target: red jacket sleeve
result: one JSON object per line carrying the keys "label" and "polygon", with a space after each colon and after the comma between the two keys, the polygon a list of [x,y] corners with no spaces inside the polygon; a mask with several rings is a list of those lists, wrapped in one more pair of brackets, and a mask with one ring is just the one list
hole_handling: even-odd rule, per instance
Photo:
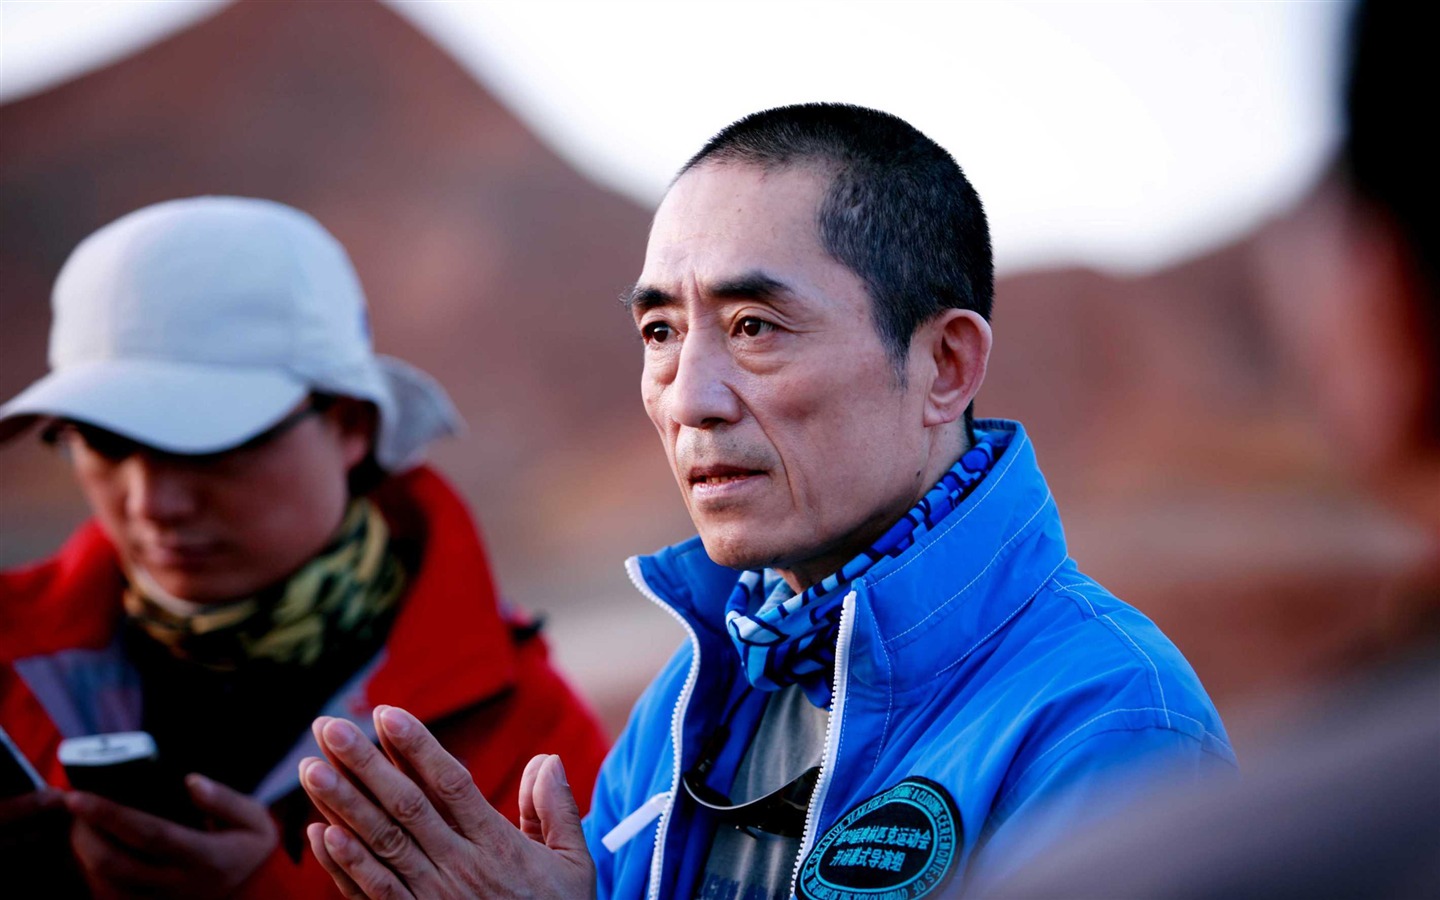
{"label": "red jacket sleeve", "polygon": [[[515,687],[498,697],[429,726],[437,737],[470,771],[483,795],[512,822],[518,822],[518,791],[525,766],[535,754],[559,754],[582,816],[587,813],[597,773],[608,749],[608,741],[594,715],[549,665],[544,642],[534,637],[517,648],[519,663]],[[306,843],[298,865],[279,848],[242,888],[238,895],[245,900],[334,897],[341,895]]]}

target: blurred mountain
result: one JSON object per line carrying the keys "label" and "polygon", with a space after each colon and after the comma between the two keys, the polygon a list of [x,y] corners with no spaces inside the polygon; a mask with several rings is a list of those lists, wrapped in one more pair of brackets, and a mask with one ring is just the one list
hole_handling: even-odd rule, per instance
{"label": "blurred mountain", "polygon": [[[691,533],[658,443],[638,401],[639,344],[616,298],[641,269],[649,212],[579,177],[444,53],[378,2],[312,3],[242,0],[190,29],[108,68],[0,110],[0,396],[11,396],[44,371],[49,286],[69,250],[86,234],[134,208],[168,198],[205,193],[269,197],[310,211],[348,247],[369,295],[379,349],[420,365],[446,384],[472,429],[436,451],[435,460],[478,510],[506,596],[548,616],[560,656],[617,727],[635,694],[681,638],[679,629],[636,595],[620,561]],[[1006,279],[998,291],[995,358],[979,412],[1023,419],[1034,435],[1082,567],[1157,619],[1186,651],[1227,714],[1257,696],[1322,677],[1374,610],[1365,602],[1406,563],[1403,536],[1330,473],[1305,422],[1296,416],[1255,303],[1255,240],[1152,275],[1126,279],[1078,270],[1039,272]],[[61,462],[28,440],[6,448],[0,487],[0,564],[13,564],[51,550],[85,513]]]}
{"label": "blurred mountain", "polygon": [[[479,510],[499,575],[511,598],[544,610],[575,603],[594,592],[635,597],[620,565],[624,555],[684,536],[689,525],[637,397],[639,342],[617,298],[641,269],[649,212],[585,180],[555,156],[447,55],[380,3],[241,2],[140,54],[39,95],[0,107],[0,322],[0,392],[9,397],[44,372],[49,286],[67,254],[84,235],[132,209],[167,198],[208,193],[268,197],[313,213],[348,248],[369,296],[378,348],[421,366],[443,382],[470,423],[470,434],[437,449],[435,459]],[[6,450],[0,498],[0,562],[12,563],[50,550],[84,513],[62,465],[29,443]]]}

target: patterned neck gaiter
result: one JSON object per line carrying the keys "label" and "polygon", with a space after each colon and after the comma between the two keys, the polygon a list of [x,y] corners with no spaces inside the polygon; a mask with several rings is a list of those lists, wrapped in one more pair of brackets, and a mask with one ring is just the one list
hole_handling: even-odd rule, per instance
{"label": "patterned neck gaiter", "polygon": [[313,666],[324,651],[338,643],[370,642],[387,628],[407,583],[404,568],[390,547],[388,526],[376,506],[360,497],[351,501],[337,535],[320,553],[284,583],[248,598],[219,605],[200,605],[167,595],[142,572],[133,572],[123,598],[125,613],[139,630],[167,649],[172,656],[217,671],[232,671],[253,660],[303,667]]}
{"label": "patterned neck gaiter", "polygon": [[762,690],[773,691],[797,683],[816,707],[828,708],[831,700],[831,679],[841,607],[849,585],[880,560],[900,555],[959,505],[992,467],[997,454],[994,444],[980,431],[974,444],[925,496],[872,546],[839,569],[798,596],[774,570],[743,572],[727,602],[726,625],[750,684]]}

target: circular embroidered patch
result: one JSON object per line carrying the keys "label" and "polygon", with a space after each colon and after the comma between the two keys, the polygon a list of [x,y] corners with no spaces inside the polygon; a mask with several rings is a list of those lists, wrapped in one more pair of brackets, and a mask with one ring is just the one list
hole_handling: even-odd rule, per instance
{"label": "circular embroidered patch", "polygon": [[926,778],[909,778],[852,808],[821,837],[801,867],[796,887],[799,896],[807,900],[912,900],[927,896],[946,881],[952,873],[960,842],[960,819],[952,797],[944,787]]}

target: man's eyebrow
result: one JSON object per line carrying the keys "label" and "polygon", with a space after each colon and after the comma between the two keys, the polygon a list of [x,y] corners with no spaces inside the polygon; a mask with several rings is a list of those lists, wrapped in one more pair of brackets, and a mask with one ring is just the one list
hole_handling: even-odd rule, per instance
{"label": "man's eyebrow", "polygon": [[[769,301],[783,301],[795,297],[794,291],[785,283],[762,272],[756,271],[725,279],[709,287],[706,291],[708,295],[722,299],[751,299]],[[678,298],[660,288],[646,287],[636,284],[621,294],[620,300],[627,309],[642,311],[676,303]]]}
{"label": "man's eyebrow", "polygon": [[762,272],[755,271],[721,281],[711,286],[709,293],[717,297],[727,299],[752,299],[768,301],[785,300],[793,298],[796,294],[788,285]]}
{"label": "man's eyebrow", "polygon": [[635,284],[620,295],[620,301],[629,310],[637,310],[642,311],[676,302],[673,296],[657,288],[645,287]]}

